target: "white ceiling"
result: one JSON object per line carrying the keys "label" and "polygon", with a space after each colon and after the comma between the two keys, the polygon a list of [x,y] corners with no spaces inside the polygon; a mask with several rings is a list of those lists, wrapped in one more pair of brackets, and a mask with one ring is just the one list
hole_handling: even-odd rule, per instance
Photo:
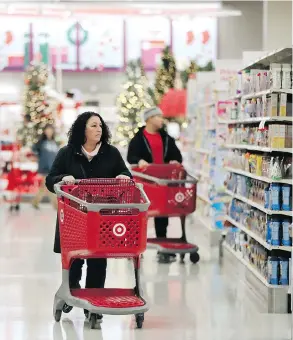
{"label": "white ceiling", "polygon": [[16,1],[10,0],[0,0],[0,15],[15,15],[19,16],[24,15],[40,15],[64,17],[65,16],[86,16],[102,14],[137,15],[155,15],[180,16],[184,15],[195,16],[236,16],[241,15],[241,12],[227,6],[222,6],[221,2],[217,1],[211,2],[212,1],[168,0],[149,0],[145,1],[129,0],[92,0],[85,1],[75,0],[71,1],[63,0],[56,0],[52,1],[44,0],[33,1],[21,0]]}

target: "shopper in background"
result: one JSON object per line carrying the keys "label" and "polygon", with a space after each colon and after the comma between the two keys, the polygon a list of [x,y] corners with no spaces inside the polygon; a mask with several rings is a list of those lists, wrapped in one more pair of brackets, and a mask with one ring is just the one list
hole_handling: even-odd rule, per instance
{"label": "shopper in background", "polygon": [[[55,184],[61,181],[68,183],[74,183],[75,179],[102,178],[130,178],[131,174],[127,168],[118,150],[109,144],[110,134],[108,127],[100,115],[94,112],[85,112],[77,117],[69,132],[69,138],[68,145],[64,147],[60,150],[48,175],[46,181],[47,188],[53,193]],[[103,258],[87,259],[87,265],[86,288],[103,288],[105,283],[106,275],[107,260]],[[80,259],[76,259],[72,264],[69,275],[69,282],[70,288],[80,288],[79,282],[81,278],[84,260]],[[58,220],[57,222],[55,237],[54,252],[59,253],[61,252],[60,238]],[[63,312],[67,313],[71,311],[72,306],[64,305]],[[86,318],[89,311],[85,311]]]}
{"label": "shopper in background", "polygon": [[[128,150],[127,161],[133,165],[137,165],[141,168],[148,166],[151,163],[157,164],[170,163],[182,163],[182,156],[173,138],[167,134],[163,127],[164,123],[162,112],[157,106],[144,111],[144,118],[146,125],[140,129],[130,142]],[[168,217],[157,217],[155,220],[155,229],[157,238],[167,238]],[[175,254],[170,254],[169,259],[171,261],[175,260],[176,256]]]}
{"label": "shopper in background", "polygon": [[58,145],[55,139],[55,131],[53,125],[46,125],[42,134],[38,142],[32,147],[32,151],[37,154],[38,158],[38,173],[42,178],[41,184],[38,192],[32,202],[33,208],[39,209],[39,205],[44,196],[48,194],[49,197],[54,208],[57,209],[57,200],[55,196],[46,189],[45,183],[45,179],[51,168],[51,167],[59,149]]}

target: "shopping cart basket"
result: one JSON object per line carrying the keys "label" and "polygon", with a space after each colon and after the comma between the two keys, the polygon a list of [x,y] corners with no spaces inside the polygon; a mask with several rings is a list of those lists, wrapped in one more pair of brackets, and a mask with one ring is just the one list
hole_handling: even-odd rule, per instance
{"label": "shopping cart basket", "polygon": [[173,253],[179,253],[182,264],[184,262],[185,254],[190,253],[190,259],[193,263],[197,263],[200,258],[198,252],[198,246],[187,242],[185,223],[187,215],[193,213],[196,208],[196,187],[197,179],[188,174],[182,165],[178,164],[164,164],[160,165],[152,164],[142,169],[135,167],[132,170],[135,181],[144,185],[144,189],[151,202],[150,208],[148,212],[148,217],[180,217],[181,220],[182,234],[181,238],[147,238],[148,246],[155,248],[159,251],[160,262],[168,262],[168,254]]}
{"label": "shopping cart basket", "polygon": [[[144,319],[144,314],[148,309],[147,303],[142,297],[140,282],[140,254],[145,251],[147,239],[147,218],[146,213],[150,203],[140,184],[136,184],[133,180],[111,179],[90,179],[77,181],[72,185],[66,185],[62,182],[55,185],[54,189],[58,197],[58,216],[60,228],[62,267],[62,283],[55,296],[53,312],[56,322],[60,321],[64,305],[75,306],[88,310],[91,328],[95,327],[98,314],[109,314],[116,315],[135,314],[137,327],[141,329]],[[135,289],[69,289],[69,271],[72,261],[77,258],[87,259],[92,258],[133,258],[135,275]]]}

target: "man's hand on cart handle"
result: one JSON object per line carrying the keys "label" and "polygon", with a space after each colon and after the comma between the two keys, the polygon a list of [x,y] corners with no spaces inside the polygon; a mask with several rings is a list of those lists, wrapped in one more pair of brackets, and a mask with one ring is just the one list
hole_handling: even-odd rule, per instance
{"label": "man's hand on cart handle", "polygon": [[62,182],[63,181],[67,184],[74,184],[75,182],[75,178],[72,176],[66,176],[62,178]]}
{"label": "man's hand on cart handle", "polygon": [[138,162],[139,169],[140,168],[144,168],[148,166],[149,164],[149,163],[142,159]]}
{"label": "man's hand on cart handle", "polygon": [[179,162],[175,160],[172,160],[168,163],[171,164],[181,164]]}

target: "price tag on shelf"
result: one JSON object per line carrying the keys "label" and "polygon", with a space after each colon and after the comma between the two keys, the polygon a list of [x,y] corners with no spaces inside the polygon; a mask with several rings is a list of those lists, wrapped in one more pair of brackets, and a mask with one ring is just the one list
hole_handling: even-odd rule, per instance
{"label": "price tag on shelf", "polygon": [[269,120],[269,116],[267,119],[265,117],[262,121],[261,119],[258,129],[260,130],[264,130],[266,121]]}

